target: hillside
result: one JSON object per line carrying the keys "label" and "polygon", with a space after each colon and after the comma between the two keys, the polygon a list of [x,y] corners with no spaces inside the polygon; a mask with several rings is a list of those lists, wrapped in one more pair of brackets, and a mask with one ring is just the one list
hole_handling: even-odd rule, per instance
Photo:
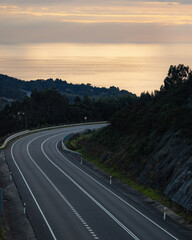
{"label": "hillside", "polygon": [[115,97],[124,96],[122,95],[137,96],[125,90],[119,90],[119,88],[113,87],[113,86],[109,88],[102,87],[102,88],[92,86],[91,84],[77,84],[67,83],[67,82],[60,79],[52,80],[54,79],[49,79],[45,80],[41,79],[28,81],[20,80],[6,75],[0,74],[0,97],[4,97],[16,99],[21,99],[25,96],[28,95],[35,89],[39,91],[45,89],[49,89],[56,88],[62,95],[65,94],[72,103],[74,99],[77,96],[84,97],[84,95],[86,95],[90,97],[107,97],[111,96]]}
{"label": "hillside", "polygon": [[124,175],[133,178],[138,182],[163,191],[165,195],[184,208],[188,211],[192,211],[192,73],[190,69],[182,65],[170,67],[168,74],[160,91],[156,91],[152,94],[146,93],[142,94],[139,101],[132,105],[127,107],[116,113],[110,120],[110,125],[103,131],[96,132],[88,137],[81,139],[79,144],[83,146],[83,151],[88,155],[92,154],[92,157],[109,169],[120,172]]}

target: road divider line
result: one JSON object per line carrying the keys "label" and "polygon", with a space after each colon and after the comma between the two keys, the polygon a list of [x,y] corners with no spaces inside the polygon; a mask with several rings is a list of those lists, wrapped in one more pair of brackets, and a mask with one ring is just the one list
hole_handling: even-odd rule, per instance
{"label": "road divider line", "polygon": [[136,240],[139,240],[139,238],[130,230],[122,223],[111,213],[101,204],[92,196],[82,187],[72,178],[57,165],[49,158],[45,152],[43,147],[46,141],[54,137],[52,136],[45,140],[41,145],[41,149],[43,153],[49,162],[56,168],[66,177],[89,198],[100,208],[110,217],[123,229],[133,238]]}
{"label": "road divider line", "polygon": [[[91,179],[97,183],[109,192],[115,196],[123,202],[128,206],[134,210],[139,214],[149,221],[157,227],[159,228],[173,238],[173,239],[178,240],[178,238],[177,238],[163,228],[152,220],[145,215],[134,207],[128,203],[123,199],[109,189],[92,177],[80,168],[74,164],[69,160],[65,157],[63,155],[59,150],[57,146],[59,141],[56,144],[56,148],[58,152],[62,157],[63,158],[72,165],[80,171],[86,175]],[[61,134],[57,134],[49,138],[49,139],[60,135],[62,135],[65,133],[59,133]],[[22,174],[16,162],[13,157],[13,159],[20,173],[21,174]],[[50,134],[45,134],[40,136],[40,137],[51,134],[49,133]],[[24,183],[26,181],[25,179]],[[14,144],[15,145],[16,141]],[[12,146],[13,148],[13,145]]]}
{"label": "road divider line", "polygon": [[[59,150],[57,145],[60,140],[56,142],[56,149],[59,154],[69,163],[75,167],[77,169],[83,173],[98,184],[113,195],[123,202],[128,206],[131,208],[146,219],[157,227],[170,236],[174,239],[176,240],[180,240],[177,238],[162,227],[151,219],[145,215],[137,209],[123,199],[115,193],[98,181],[91,176],[80,168],[65,157],[63,155]],[[48,141],[50,139],[64,134],[65,133],[61,133],[50,137],[45,141]],[[79,130],[81,131],[82,129],[75,129],[75,132],[79,132]],[[69,130],[68,130],[69,132],[71,131]],[[41,137],[40,135],[39,138]],[[54,164],[57,166],[55,163]],[[46,135],[48,135],[47,133]]]}
{"label": "road divider line", "polygon": [[178,240],[180,239],[177,238],[166,230],[159,225],[151,219],[145,215],[137,209],[123,199],[115,193],[106,187],[101,183],[95,179],[91,176],[76,165],[69,160],[64,156],[63,155],[59,150],[58,148],[58,144],[60,140],[56,143],[56,149],[57,151],[62,157],[63,158],[69,163],[75,167],[77,169],[83,173],[98,184],[113,195],[123,202],[128,206],[131,208],[146,219],[160,229],[173,238],[173,239]]}
{"label": "road divider line", "polygon": [[[71,210],[74,214],[85,227],[86,228],[88,232],[90,232],[90,228],[91,230],[97,238],[98,240],[99,238],[97,236],[89,226],[86,222],[81,216],[78,212],[66,198],[59,190],[51,180],[39,166],[34,160],[31,155],[29,151],[29,145],[38,138],[40,137],[38,137],[30,141],[27,145],[27,153],[30,159],[37,168],[46,179],[48,181],[58,194],[63,200],[66,204]],[[87,226],[84,225],[87,224]]]}
{"label": "road divider line", "polygon": [[[22,178],[34,201],[44,220],[53,238],[53,240],[57,240],[56,236],[55,235],[46,218],[41,208],[32,191],[29,186],[29,185],[22,172],[17,163],[13,154],[13,149],[16,143],[17,143],[22,140],[21,139],[17,139],[19,140],[15,141],[11,147],[11,156],[16,167]],[[64,129],[63,129],[65,132],[55,135],[57,136],[65,134],[70,131],[70,129],[66,131],[68,128],[65,127],[68,127],[75,126],[75,123],[74,125],[64,126],[63,125]],[[39,137],[35,138],[35,139],[52,134],[53,133],[47,133],[45,134],[41,134]],[[15,138],[15,135],[7,139],[6,142],[7,142],[11,139]],[[30,131],[30,133],[34,133],[38,131],[39,130],[33,130],[35,131]],[[83,128],[83,125],[81,125],[78,129],[77,133],[79,130],[79,128],[82,130],[81,128]],[[86,127],[89,128],[89,125],[87,124],[86,123]],[[19,132],[19,136],[21,135]],[[99,239],[98,237],[95,239]],[[91,127],[92,125],[92,124],[90,125]],[[5,160],[5,155],[4,158]],[[45,130],[44,128],[43,130]]]}
{"label": "road divider line", "polygon": [[13,152],[13,148],[18,141],[20,141],[20,139],[14,143],[11,147],[11,154],[13,161],[15,164],[22,178],[30,193],[34,201],[42,216],[52,236],[54,240],[58,240],[57,239],[54,233],[47,220],[43,212],[36,199],[24,176],[19,167],[14,157]]}

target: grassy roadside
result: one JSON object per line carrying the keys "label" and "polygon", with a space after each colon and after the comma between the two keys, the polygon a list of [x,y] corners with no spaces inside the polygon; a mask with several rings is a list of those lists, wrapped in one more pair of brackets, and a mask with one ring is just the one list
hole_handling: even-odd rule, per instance
{"label": "grassy roadside", "polygon": [[170,209],[174,212],[181,216],[188,224],[192,224],[192,217],[191,212],[189,213],[183,208],[164,195],[162,190],[160,189],[155,189],[140,183],[135,179],[127,174],[114,167],[108,167],[106,163],[101,161],[101,157],[96,154],[96,152],[103,152],[108,150],[100,147],[102,146],[98,146],[97,143],[92,142],[93,148],[90,147],[90,142],[88,145],[87,143],[91,137],[92,133],[86,133],[88,134],[80,135],[78,134],[72,138],[68,144],[68,147],[73,150],[80,152],[82,155],[82,157],[91,162],[96,166],[101,169],[108,173],[114,178],[115,178],[128,185],[139,191],[139,192],[152,199],[159,202]]}
{"label": "grassy roadside", "polygon": [[4,236],[3,235],[3,229],[2,224],[3,226],[2,222],[2,218],[1,220],[1,224],[0,235],[0,240],[5,240]]}

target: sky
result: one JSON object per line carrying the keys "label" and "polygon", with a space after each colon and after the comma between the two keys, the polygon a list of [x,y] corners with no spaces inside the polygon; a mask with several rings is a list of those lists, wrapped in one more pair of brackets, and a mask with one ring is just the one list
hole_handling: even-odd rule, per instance
{"label": "sky", "polygon": [[0,72],[15,77],[26,80],[42,78],[61,78],[73,83],[90,83],[96,86],[115,86],[139,94],[143,91],[153,91],[161,86],[170,65],[186,64],[191,67],[192,57],[192,0],[74,0],[0,0]]}
{"label": "sky", "polygon": [[109,43],[113,44],[136,43],[192,43],[192,0],[182,0],[178,1],[168,0],[151,1],[139,0],[71,0],[43,0],[39,1],[35,0],[0,0],[0,44],[60,43]]}

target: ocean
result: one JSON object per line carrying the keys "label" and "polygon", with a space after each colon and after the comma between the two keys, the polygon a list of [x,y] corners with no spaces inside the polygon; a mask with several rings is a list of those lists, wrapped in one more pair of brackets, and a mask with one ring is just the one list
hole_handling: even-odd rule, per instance
{"label": "ocean", "polygon": [[192,44],[77,44],[55,43],[49,44],[0,45],[0,73],[4,74],[24,80],[48,79],[49,78],[66,80],[69,83],[79,84],[83,83],[85,84],[89,83],[94,86],[105,87],[115,86],[129,91],[138,95],[142,92],[158,90],[163,83],[169,69],[170,65],[174,65],[183,64],[192,67]]}

